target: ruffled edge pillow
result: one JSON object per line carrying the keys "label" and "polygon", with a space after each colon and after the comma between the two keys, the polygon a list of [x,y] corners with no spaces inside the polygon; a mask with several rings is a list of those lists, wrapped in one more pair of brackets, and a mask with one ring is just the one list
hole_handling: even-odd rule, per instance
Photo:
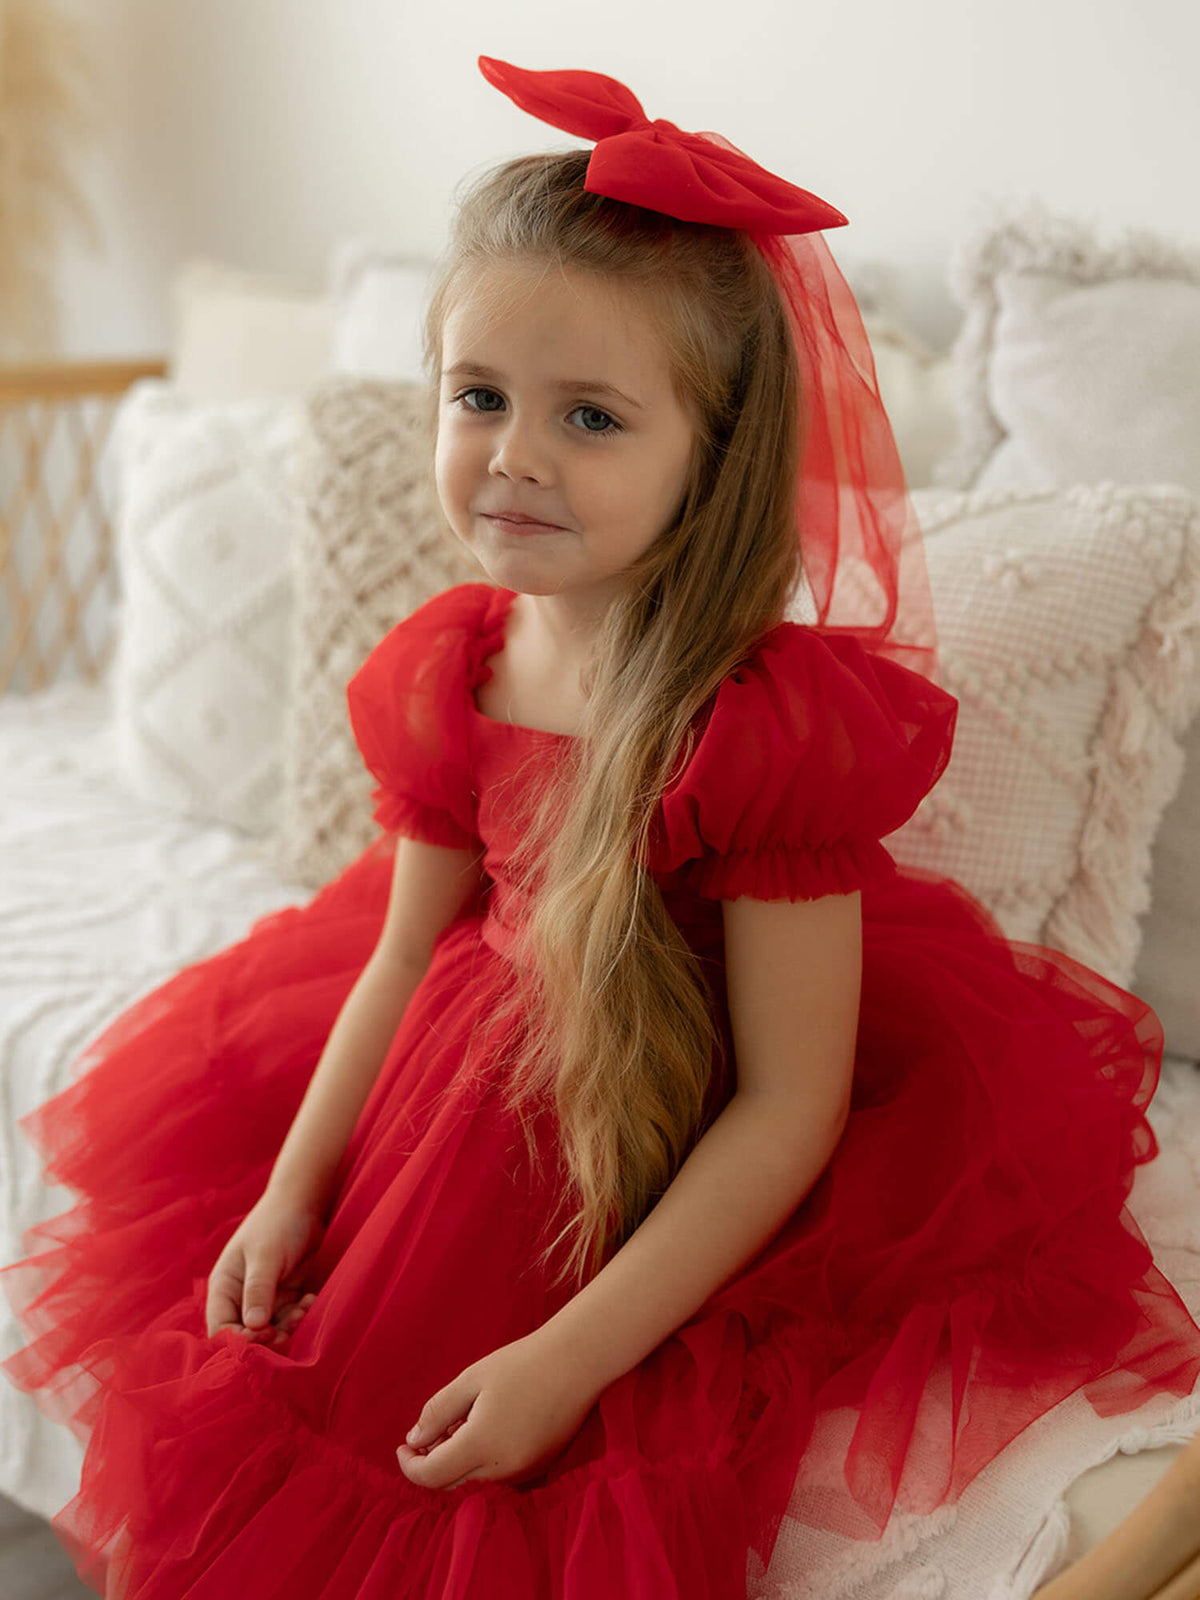
{"label": "ruffled edge pillow", "polygon": [[[1053,340],[1058,309],[1054,302],[1086,288],[1140,281],[1156,290],[1170,282],[1195,292],[1197,322],[1200,326],[1200,251],[1133,227],[1104,245],[1093,228],[1080,221],[1051,213],[1040,199],[983,201],[975,225],[953,250],[948,269],[948,287],[965,314],[951,351],[950,389],[956,412],[957,440],[933,469],[933,484],[954,489],[1067,487],[1071,482],[1104,480],[1174,482],[1193,490],[1200,488],[1189,476],[1195,469],[1194,457],[1154,451],[1155,470],[1130,470],[1110,459],[1104,470],[1086,474],[1050,457],[1027,460],[1022,446],[1021,465],[1009,464],[1005,484],[981,481],[982,475],[1011,437],[994,404],[997,363],[1005,361],[1008,339],[1004,317],[1005,286],[1028,274],[1061,282],[1042,285],[1049,298],[1035,318]],[[1138,426],[1153,429],[1154,413],[1174,417],[1180,397],[1160,388],[1163,380],[1155,369],[1139,393]],[[1081,429],[1095,429],[1085,402],[1075,409],[1064,402],[1055,414],[1055,427],[1068,428],[1075,414]],[[1064,395],[1074,381],[1087,386],[1104,381],[1094,373],[1062,373]],[[1200,368],[1186,381],[1189,400],[1200,421]],[[1119,349],[1129,347],[1125,324],[1116,336]],[[1097,304],[1094,315],[1112,317],[1112,308]],[[1122,396],[1128,392],[1127,374],[1122,379]]]}

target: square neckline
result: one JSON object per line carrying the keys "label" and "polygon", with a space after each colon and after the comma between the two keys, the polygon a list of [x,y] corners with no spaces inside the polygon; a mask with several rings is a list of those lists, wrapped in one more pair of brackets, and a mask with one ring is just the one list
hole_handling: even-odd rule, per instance
{"label": "square neckline", "polygon": [[493,669],[486,664],[488,660],[502,653],[506,645],[506,624],[518,592],[497,586],[488,603],[477,641],[477,649],[471,681],[468,688],[468,703],[476,718],[488,725],[538,737],[562,740],[577,740],[580,735],[533,727],[493,717],[481,710],[476,697],[477,688],[493,675]]}

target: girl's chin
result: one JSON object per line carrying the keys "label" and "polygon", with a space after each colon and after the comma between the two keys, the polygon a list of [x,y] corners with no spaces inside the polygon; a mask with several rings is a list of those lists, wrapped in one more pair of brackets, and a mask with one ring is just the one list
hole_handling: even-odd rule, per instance
{"label": "girl's chin", "polygon": [[475,542],[469,548],[476,562],[495,583],[512,589],[537,588],[540,579],[548,592],[566,577],[567,564],[549,542],[530,539],[528,550],[517,540],[502,535],[495,542]]}

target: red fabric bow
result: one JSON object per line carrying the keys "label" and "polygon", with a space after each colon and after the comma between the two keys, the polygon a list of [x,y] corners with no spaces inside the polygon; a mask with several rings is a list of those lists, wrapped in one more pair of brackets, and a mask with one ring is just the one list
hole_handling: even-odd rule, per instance
{"label": "red fabric bow", "polygon": [[586,70],[530,71],[483,55],[477,63],[486,79],[524,111],[575,136],[597,141],[584,179],[585,190],[689,221],[775,234],[801,234],[847,224],[848,218],[818,197],[769,172],[734,147],[707,134],[685,132],[666,119],[649,120],[636,96],[616,78]]}

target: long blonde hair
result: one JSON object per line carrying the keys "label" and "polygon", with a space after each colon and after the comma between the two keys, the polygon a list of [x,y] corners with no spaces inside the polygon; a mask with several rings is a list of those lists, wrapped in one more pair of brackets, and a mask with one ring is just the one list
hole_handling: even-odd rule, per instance
{"label": "long blonde hair", "polygon": [[712,993],[695,956],[667,912],[654,878],[644,869],[652,817],[680,757],[691,754],[696,714],[760,636],[781,621],[800,577],[796,502],[801,396],[786,312],[774,279],[748,234],[689,222],[587,192],[583,184],[589,149],[518,157],[483,174],[459,206],[448,251],[438,267],[424,326],[431,432],[437,427],[444,318],[478,268],[519,260],[596,276],[642,296],[656,315],[676,394],[696,421],[697,437],[686,494],[676,519],[628,569],[628,585],[606,612],[590,659],[584,727],[531,809],[532,824],[510,867],[528,915],[511,953],[519,978],[508,997],[515,1044],[502,1078],[506,1104],[520,1116],[531,1161],[540,1160],[528,1110],[540,1101],[556,1111],[565,1168],[562,1205],[575,1207],[543,1256],[570,1241],[559,1281],[585,1282],[651,1211],[694,1145],[720,1033],[714,1025]]}

